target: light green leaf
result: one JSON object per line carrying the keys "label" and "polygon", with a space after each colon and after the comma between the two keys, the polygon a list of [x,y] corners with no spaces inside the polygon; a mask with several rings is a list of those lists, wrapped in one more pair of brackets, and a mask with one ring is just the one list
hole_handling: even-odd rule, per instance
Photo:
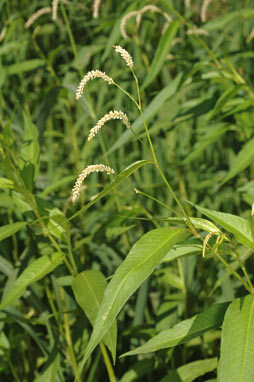
{"label": "light green leaf", "polygon": [[39,376],[36,377],[34,382],[54,382],[58,380],[56,378],[57,374],[58,369],[59,371],[60,363],[60,353],[56,353],[54,352],[49,358],[49,362],[47,362],[47,365]]}
{"label": "light green leaf", "polygon": [[252,229],[249,221],[241,217],[234,215],[208,209],[194,205],[196,209],[213,220],[218,224],[219,224],[234,235],[237,241],[238,241],[242,244],[246,245],[253,249],[254,249],[254,238]]}
{"label": "light green leaf", "polygon": [[153,163],[146,160],[142,160],[134,163],[129,166],[119,174],[113,182],[105,187],[95,198],[73,215],[71,217],[69,220],[73,219],[81,214],[89,208],[99,200],[110,192],[117,186],[127,178],[138,169],[146,164],[151,164]]}
{"label": "light green leaf", "polygon": [[10,75],[19,74],[23,72],[30,71],[36,69],[41,66],[45,65],[45,64],[44,60],[40,59],[32,59],[28,60],[20,62],[13,64],[8,67],[8,74]]}
{"label": "light green leaf", "polygon": [[219,304],[215,304],[203,312],[192,317],[179,323],[172,328],[163,331],[148,341],[143,345],[133,350],[121,355],[121,357],[158,351],[158,350],[171,347],[188,342],[189,340],[199,336],[208,331],[212,329],[217,328],[222,324],[225,312],[227,308],[229,303],[223,303]]}
{"label": "light green leaf", "polygon": [[[78,274],[73,281],[72,287],[76,300],[83,310],[90,322],[94,327],[95,320],[99,310],[101,303],[103,299],[105,290],[107,286],[107,282],[105,278],[102,273],[96,270],[89,270]],[[115,363],[116,351],[117,327],[116,320],[115,320],[107,334],[104,336],[103,341],[107,346],[111,352],[113,359]]]}
{"label": "light green leaf", "polygon": [[208,359],[196,361],[192,362],[180,367],[175,370],[168,372],[170,373],[159,382],[191,382],[195,380],[197,378],[203,375],[216,369],[217,365],[217,358],[210,358],[212,359]]}
{"label": "light green leaf", "polygon": [[246,143],[237,155],[233,163],[229,172],[223,181],[220,185],[220,186],[224,184],[229,180],[238,174],[242,171],[252,163],[254,159],[254,138],[253,138],[248,142]]}
{"label": "light green leaf", "polygon": [[2,226],[1,228],[0,226],[0,241],[1,241],[13,235],[27,225],[27,222],[16,222],[18,223],[14,223]]}
{"label": "light green leaf", "polygon": [[0,177],[0,188],[3,189],[12,189],[14,188],[14,184],[12,180],[5,178]]}
{"label": "light green leaf", "polygon": [[[190,217],[189,219],[195,228],[205,231],[210,232],[220,232],[220,229],[217,227],[211,222],[205,219],[199,218]],[[179,218],[172,217],[167,219],[167,221],[174,223],[178,223],[185,222],[186,225],[186,218]]]}
{"label": "light green leaf", "polygon": [[48,229],[49,232],[56,237],[61,240],[66,241],[66,236],[68,235],[69,231],[69,224],[68,220],[64,214],[58,208],[54,208],[50,210],[49,215],[50,219],[47,225]]}
{"label": "light green leaf", "polygon": [[253,364],[254,356],[254,295],[252,294],[235,300],[230,305],[226,313],[222,328],[221,357],[218,370],[218,382],[230,381],[231,382],[253,382],[254,380]]}
{"label": "light green leaf", "polygon": [[189,255],[198,255],[202,254],[202,250],[203,248],[202,243],[201,245],[199,240],[195,244],[192,239],[183,242],[175,245],[172,249],[170,249],[163,259],[162,262],[170,262],[178,258],[180,258]]}
{"label": "light green leaf", "polygon": [[103,300],[94,325],[94,329],[79,370],[81,372],[82,368],[94,349],[109,330],[117,315],[125,303],[143,282],[148,278],[155,268],[161,261],[169,249],[177,242],[182,240],[186,235],[186,230],[181,228],[172,230],[166,227],[153,230],[141,237],[133,247],[121,265],[118,267],[105,292],[105,296]]}
{"label": "light green leaf", "polygon": [[144,90],[155,78],[161,69],[164,63],[166,57],[170,50],[170,47],[173,40],[176,34],[180,24],[178,20],[173,20],[169,25],[167,29],[160,39],[157,50],[156,50],[154,58],[149,72],[140,90]]}
{"label": "light green leaf", "polygon": [[250,18],[254,18],[254,10],[250,8],[251,9],[243,9],[224,14],[223,16],[217,17],[207,23],[203,25],[202,24],[202,29],[206,29],[205,30],[210,32],[216,30],[225,28],[227,24],[231,23],[230,22],[242,19],[243,22],[246,22],[246,19]]}
{"label": "light green leaf", "polygon": [[39,169],[39,159],[40,147],[38,141],[38,130],[32,122],[30,116],[23,113],[24,123],[24,132],[23,139],[19,161],[18,165],[21,171],[22,177],[26,185],[31,192],[33,185],[34,181],[36,180]]}
{"label": "light green leaf", "polygon": [[218,138],[233,126],[225,123],[218,123],[220,124],[215,124],[210,126],[205,135],[199,140],[198,140],[189,154],[182,162],[182,164],[186,164],[198,158],[201,154],[206,148],[206,147],[220,139]]}
{"label": "light green leaf", "polygon": [[[147,107],[144,112],[144,117],[147,122],[153,117],[166,101],[176,93],[178,89],[182,79],[183,73],[181,72],[172,80],[170,84],[163,89],[158,93]],[[131,130],[127,129],[115,143],[112,147],[108,152],[108,154],[119,148],[126,143],[131,140],[134,136]],[[143,120],[140,115],[131,126],[132,130],[134,130],[136,134],[140,131],[143,126],[144,129]]]}
{"label": "light green leaf", "polygon": [[154,363],[152,359],[143,359],[145,360],[140,360],[133,365],[130,365],[124,375],[120,378],[120,382],[134,382],[138,381],[142,377],[152,372],[154,367]]}
{"label": "light green leaf", "polygon": [[54,254],[46,256],[46,255],[39,258],[29,265],[17,279],[12,287],[4,298],[0,305],[0,311],[9,305],[10,305],[20,298],[25,291],[27,286],[39,280],[52,271],[63,261],[63,254],[58,253],[54,253]]}

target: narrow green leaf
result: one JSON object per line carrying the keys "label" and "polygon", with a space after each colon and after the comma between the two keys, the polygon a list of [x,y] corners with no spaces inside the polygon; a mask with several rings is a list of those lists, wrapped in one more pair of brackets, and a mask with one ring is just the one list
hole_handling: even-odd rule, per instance
{"label": "narrow green leaf", "polygon": [[[158,93],[147,107],[144,112],[144,117],[147,122],[153,117],[166,101],[176,93],[180,85],[182,79],[183,73],[181,72],[172,80],[170,84],[163,89]],[[108,154],[119,148],[126,143],[131,140],[134,136],[131,130],[127,129],[115,143],[112,147],[108,152]],[[134,130],[136,134],[140,131],[143,126],[144,129],[143,120],[140,115],[131,126],[132,130]]]}
{"label": "narrow green leaf", "polygon": [[229,172],[223,181],[220,185],[220,186],[224,184],[242,171],[246,168],[253,162],[254,158],[254,138],[253,138],[248,142],[246,143],[240,151],[235,158],[234,162],[232,164],[231,168]]}
{"label": "narrow green leaf", "polygon": [[161,380],[160,382],[191,382],[195,380],[199,377],[203,375],[216,369],[217,365],[217,358],[210,358],[212,359],[207,359],[195,361],[187,364],[176,369],[177,370],[170,371],[168,375]]}
{"label": "narrow green leaf", "polygon": [[0,188],[3,189],[12,189],[14,188],[14,184],[12,180],[6,178],[0,177]]}
{"label": "narrow green leaf", "polygon": [[69,220],[73,219],[81,214],[89,208],[99,200],[110,192],[117,186],[127,178],[138,169],[146,164],[151,164],[153,163],[146,160],[142,160],[134,163],[129,166],[119,174],[113,182],[105,187],[95,198],[86,205],[83,207],[73,215],[71,217]]}
{"label": "narrow green leaf", "polygon": [[[105,278],[102,273],[96,270],[89,270],[78,274],[73,281],[72,287],[76,300],[83,310],[90,322],[94,327],[95,320],[99,310],[101,303],[103,299],[105,290],[107,286],[107,282]],[[108,333],[104,336],[103,341],[107,346],[111,352],[114,363],[115,361],[116,353],[116,349],[117,329],[116,320],[115,319]]]}
{"label": "narrow green leaf", "polygon": [[183,240],[186,234],[186,230],[181,228],[172,230],[166,227],[153,230],[141,237],[131,250],[121,265],[118,267],[105,292],[105,296],[103,300],[94,325],[94,329],[83,359],[80,365],[80,372],[92,352],[110,328],[120,310],[126,302],[142,283],[147,279],[154,269],[161,261],[169,249],[177,242]]}
{"label": "narrow green leaf", "polygon": [[210,126],[205,135],[199,140],[197,142],[194,146],[190,153],[182,162],[182,164],[186,164],[198,158],[206,148],[207,147],[211,144],[217,141],[218,141],[219,137],[229,130],[232,126],[225,123],[218,123],[220,124],[215,124]]}
{"label": "narrow green leaf", "polygon": [[242,84],[238,85],[234,85],[232,86],[224,92],[223,93],[219,98],[214,107],[212,111],[208,114],[207,119],[208,121],[215,117],[222,109],[226,103],[234,97],[238,92],[244,88],[246,88],[246,86],[245,84]]}
{"label": "narrow green leaf", "polygon": [[120,382],[132,382],[139,381],[143,376],[147,375],[147,376],[153,371],[154,367],[154,363],[152,359],[143,359],[145,360],[140,360],[133,365],[130,365],[124,375],[120,378]]}
{"label": "narrow green leaf", "polygon": [[254,380],[253,364],[254,356],[254,295],[252,294],[235,300],[230,305],[226,313],[222,328],[221,357],[218,370],[218,382],[230,381],[231,382],[253,382]]}
{"label": "narrow green leaf", "polygon": [[166,57],[170,50],[170,47],[179,27],[180,23],[179,21],[175,19],[175,20],[170,23],[167,29],[160,39],[157,50],[156,50],[154,58],[149,72],[140,90],[144,90],[155,78],[160,71],[164,63]]}
{"label": "narrow green leaf", "polygon": [[58,353],[57,354],[54,348],[54,353],[50,355],[50,356],[46,365],[46,366],[39,376],[37,376],[34,382],[53,382],[57,381],[57,371],[59,370],[60,364],[60,352]]}
{"label": "narrow green leaf", "polygon": [[1,228],[0,226],[0,241],[1,241],[13,235],[27,225],[27,222],[16,222],[18,223],[14,223],[2,226]]}
{"label": "narrow green leaf", "polygon": [[36,180],[39,169],[39,159],[40,147],[38,141],[38,130],[32,122],[30,116],[24,113],[23,112],[24,124],[24,132],[23,139],[19,161],[18,165],[21,171],[22,178],[25,182],[27,187],[32,191],[33,182]]}
{"label": "narrow green leaf", "polygon": [[197,205],[194,205],[196,209],[213,220],[218,224],[219,224],[234,235],[237,241],[238,241],[242,244],[246,245],[253,249],[254,249],[254,238],[250,222],[244,218],[234,215],[204,208]]}
{"label": "narrow green leaf", "polygon": [[23,72],[30,71],[36,69],[41,66],[45,65],[45,64],[44,60],[40,59],[32,59],[28,60],[20,62],[13,64],[8,67],[8,74],[10,75],[19,74]]}
{"label": "narrow green leaf", "polygon": [[254,10],[250,8],[251,9],[243,9],[224,14],[223,16],[217,17],[207,23],[203,25],[202,24],[202,29],[204,29],[210,32],[216,30],[225,28],[227,24],[228,24],[233,21],[235,21],[241,19],[246,23],[246,19],[250,18],[254,18]]}
{"label": "narrow green leaf", "polygon": [[13,286],[4,298],[0,305],[0,310],[1,310],[8,306],[12,304],[21,297],[25,290],[26,290],[27,286],[39,280],[56,268],[63,260],[63,254],[56,253],[46,256],[46,255],[41,257],[30,264],[16,280]]}
{"label": "narrow green leaf", "polygon": [[220,303],[212,306],[203,312],[192,317],[179,323],[172,328],[161,332],[157,335],[148,341],[143,345],[133,350],[121,355],[121,357],[152,352],[162,349],[171,347],[188,342],[189,340],[199,336],[208,331],[212,329],[220,327],[223,321],[224,315],[229,303]]}

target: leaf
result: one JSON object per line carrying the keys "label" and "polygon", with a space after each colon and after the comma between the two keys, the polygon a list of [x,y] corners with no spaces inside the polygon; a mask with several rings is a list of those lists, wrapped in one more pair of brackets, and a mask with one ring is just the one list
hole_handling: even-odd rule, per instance
{"label": "leaf", "polygon": [[36,69],[41,66],[45,65],[45,64],[44,60],[40,59],[32,59],[28,60],[20,62],[13,64],[8,67],[8,74],[10,75],[19,74],[24,72],[29,71]]}
{"label": "leaf", "polygon": [[[144,117],[146,122],[155,115],[162,105],[171,97],[176,93],[178,89],[182,79],[183,73],[181,72],[172,80],[170,84],[160,91],[153,99],[147,107],[144,112]],[[108,152],[108,154],[119,148],[133,138],[133,132],[128,128],[115,143]],[[140,115],[131,126],[131,129],[137,134],[141,129],[144,126],[142,117]]]}
{"label": "leaf", "polygon": [[247,87],[246,86],[245,84],[241,84],[239,85],[234,85],[232,86],[224,92],[223,93],[218,100],[215,105],[212,111],[208,114],[207,118],[208,122],[210,120],[218,114],[222,109],[225,104],[230,100],[241,90]]}
{"label": "leaf", "polygon": [[49,232],[60,240],[65,241],[68,239],[66,237],[69,233],[69,224],[68,220],[64,214],[57,208],[52,208],[49,213],[49,217],[50,217],[49,221],[47,225],[48,229]]}
{"label": "leaf", "polygon": [[[214,224],[209,221],[205,219],[199,218],[190,217],[189,219],[195,228],[205,231],[210,232],[220,232],[220,229],[214,225]],[[166,220],[169,222],[176,223],[180,223],[185,222],[185,225],[187,220],[186,218],[171,217]]]}
{"label": "leaf", "polygon": [[253,364],[254,354],[254,295],[253,294],[237,299],[231,303],[226,313],[222,328],[221,355],[218,371],[218,382],[230,381],[231,382],[253,382],[254,380]]}
{"label": "leaf", "polygon": [[8,306],[12,304],[21,297],[25,290],[26,290],[27,286],[39,280],[52,271],[63,261],[63,254],[55,253],[51,255],[45,255],[36,260],[27,267],[23,272],[17,279],[12,287],[4,298],[0,305],[0,310],[1,310]]}
{"label": "leaf", "polygon": [[208,359],[200,360],[192,362],[191,362],[174,370],[169,372],[170,373],[159,382],[191,382],[195,380],[199,377],[203,375],[216,369],[217,365],[217,358],[212,358]]}
{"label": "leaf", "polygon": [[195,242],[194,244],[193,239],[191,239],[178,244],[177,244],[171,249],[168,252],[163,259],[162,262],[170,262],[184,256],[191,255],[198,255],[202,254],[202,252],[203,246],[201,245],[199,239],[196,244]]}
{"label": "leaf", "polygon": [[252,163],[254,159],[254,138],[253,138],[248,142],[246,143],[237,155],[233,163],[229,172],[223,181],[220,185],[220,186],[224,184],[229,180],[238,174],[242,171]]}
{"label": "leaf", "polygon": [[32,122],[29,116],[23,113],[24,123],[24,132],[23,139],[19,161],[18,165],[21,171],[21,174],[24,181],[29,190],[32,191],[33,184],[37,177],[39,169],[39,159],[40,147],[38,141],[38,130]]}
{"label": "leaf", "polygon": [[126,302],[142,283],[148,278],[155,268],[161,261],[169,249],[177,242],[182,240],[186,234],[186,230],[181,228],[172,230],[166,227],[153,230],[142,236],[134,245],[122,264],[118,267],[105,292],[105,296],[103,300],[94,325],[94,329],[78,372],[80,372],[91,353],[110,328],[120,310]]}
{"label": "leaf", "polygon": [[14,184],[12,180],[6,178],[0,177],[0,188],[3,189],[12,189],[14,188]]}
{"label": "leaf", "polygon": [[13,235],[27,225],[27,222],[16,222],[18,223],[14,223],[2,226],[1,228],[0,226],[0,241],[1,241]]}
{"label": "leaf", "polygon": [[229,125],[225,123],[218,123],[220,124],[215,124],[210,126],[209,129],[205,135],[199,140],[198,140],[189,154],[182,162],[182,164],[186,164],[189,163],[195,159],[197,159],[206,148],[208,146],[219,139],[219,137],[232,127],[232,125]]}
{"label": "leaf", "polygon": [[145,360],[140,360],[133,365],[128,366],[128,369],[121,378],[119,382],[134,382],[138,381],[144,376],[148,376],[154,369],[154,364],[153,360],[149,359],[143,359]]}
{"label": "leaf", "polygon": [[213,220],[218,224],[219,224],[234,235],[237,241],[238,241],[242,244],[246,245],[253,249],[254,249],[254,238],[250,222],[244,218],[234,215],[208,209],[194,205],[196,209]]}
{"label": "leaf", "polygon": [[[83,310],[89,320],[93,326],[102,301],[103,299],[105,290],[107,286],[107,282],[105,278],[102,273],[96,270],[89,270],[78,274],[73,281],[72,287],[76,300]],[[107,346],[111,352],[113,360],[115,363],[116,353],[117,325],[115,320],[108,333],[104,336],[103,341]]]}
{"label": "leaf", "polygon": [[171,22],[165,32],[160,39],[157,50],[156,50],[154,58],[149,72],[140,90],[144,90],[155,78],[160,71],[163,65],[167,55],[169,52],[171,44],[176,34],[179,27],[180,23],[179,21],[175,19],[175,20]]}
{"label": "leaf", "polygon": [[194,338],[199,336],[208,331],[212,329],[217,328],[222,324],[224,315],[229,303],[224,303],[216,304],[201,313],[196,315],[189,319],[183,321],[179,323],[172,328],[163,331],[148,341],[143,345],[133,350],[123,354],[121,357],[158,351],[158,350],[173,347],[177,345],[185,343]]}
{"label": "leaf", "polygon": [[206,29],[205,30],[210,32],[216,30],[225,28],[227,24],[228,24],[233,21],[235,21],[239,19],[242,19],[245,23],[247,18],[254,18],[254,10],[250,8],[251,9],[243,9],[231,12],[224,15],[220,17],[217,17],[207,23],[203,25],[202,24],[202,29]]}
{"label": "leaf", "polygon": [[99,200],[110,192],[117,186],[127,178],[138,169],[146,164],[152,164],[152,162],[146,160],[142,160],[134,163],[129,166],[119,174],[113,182],[105,187],[95,198],[68,219],[71,220],[75,218],[81,214],[89,208]]}

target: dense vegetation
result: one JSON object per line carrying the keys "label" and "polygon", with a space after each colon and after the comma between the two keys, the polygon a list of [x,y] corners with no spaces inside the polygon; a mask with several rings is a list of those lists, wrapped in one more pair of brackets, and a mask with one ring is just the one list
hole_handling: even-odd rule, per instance
{"label": "dense vegetation", "polygon": [[[1,216],[0,239],[0,285],[2,297],[0,308],[0,381],[7,382],[119,381],[124,382],[189,382],[193,381],[254,382],[254,289],[253,284],[254,216],[254,0],[208,0],[115,1],[111,0],[95,1],[4,0],[0,4],[1,29],[0,34],[0,204]],[[74,191],[77,200],[73,203],[71,191],[79,175],[86,168]],[[88,142],[89,132],[96,124],[100,131]],[[77,87],[86,74],[84,87],[75,98]],[[42,8],[42,13],[31,19]],[[108,167],[92,167],[101,164]]]}

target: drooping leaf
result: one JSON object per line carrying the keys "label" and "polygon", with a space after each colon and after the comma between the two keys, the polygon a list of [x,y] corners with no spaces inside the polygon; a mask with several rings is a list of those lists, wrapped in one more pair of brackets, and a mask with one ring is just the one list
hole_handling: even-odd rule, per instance
{"label": "drooping leaf", "polygon": [[180,24],[178,20],[173,20],[169,25],[165,32],[162,36],[158,44],[158,47],[155,53],[155,55],[149,72],[140,90],[144,90],[155,78],[160,71],[164,63],[166,57],[170,50],[170,47],[173,40],[176,34]]}
{"label": "drooping leaf", "polygon": [[218,382],[230,381],[231,382],[253,382],[254,380],[253,366],[254,352],[254,295],[253,294],[237,299],[231,303],[226,313],[222,328],[221,357],[218,370]]}
{"label": "drooping leaf", "polygon": [[[96,270],[89,270],[78,274],[73,281],[72,287],[76,300],[83,310],[89,320],[93,326],[101,304],[107,284],[106,280],[102,273]],[[107,346],[111,352],[113,359],[115,363],[116,349],[117,330],[116,319],[110,329],[108,333],[104,336],[103,341]]]}
{"label": "drooping leaf", "polygon": [[62,263],[64,255],[59,253],[54,253],[51,255],[45,255],[34,261],[29,265],[17,279],[12,287],[4,298],[0,305],[0,310],[1,310],[8,306],[12,304],[21,297],[25,290],[26,290],[27,286],[39,280],[52,271],[60,264]]}
{"label": "drooping leaf", "polygon": [[0,226],[0,241],[1,241],[13,235],[27,225],[27,222],[18,222],[14,223],[2,226],[1,228]]}
{"label": "drooping leaf", "polygon": [[196,315],[189,319],[183,321],[179,323],[172,328],[163,331],[148,341],[143,345],[133,350],[123,354],[121,357],[152,352],[171,347],[188,342],[191,339],[197,337],[210,330],[216,328],[220,327],[223,321],[224,315],[229,303],[219,303],[221,304],[216,304],[201,313]]}
{"label": "drooping leaf", "polygon": [[79,371],[81,371],[85,363],[92,352],[110,328],[120,310],[129,298],[153,271],[155,267],[159,264],[167,252],[175,243],[184,239],[186,235],[186,230],[181,228],[172,230],[166,227],[153,230],[141,237],[135,244],[121,265],[118,267],[105,292],[105,296],[103,300],[94,325],[94,329],[83,359],[80,365]]}
{"label": "drooping leaf", "polygon": [[195,205],[196,209],[213,220],[234,235],[237,241],[238,241],[242,244],[246,245],[253,249],[254,249],[254,237],[250,222],[244,218],[234,215],[208,209]]}

